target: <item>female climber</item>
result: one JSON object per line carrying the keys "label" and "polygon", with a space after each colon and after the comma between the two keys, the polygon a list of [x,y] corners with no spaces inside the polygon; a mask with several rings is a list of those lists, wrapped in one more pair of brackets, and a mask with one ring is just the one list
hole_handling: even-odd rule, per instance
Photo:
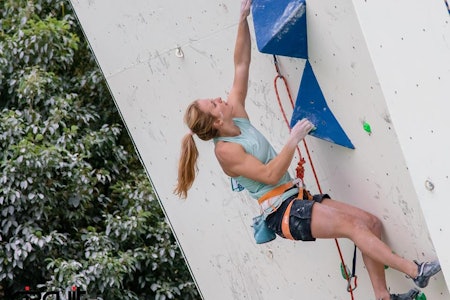
{"label": "female climber", "polygon": [[416,288],[406,293],[391,295],[388,290],[385,278],[385,265],[404,273],[420,288],[427,286],[430,277],[440,271],[440,265],[438,261],[419,263],[405,259],[395,254],[391,250],[381,239],[382,225],[379,219],[373,215],[356,207],[333,200],[326,194],[314,195],[311,200],[304,200],[294,195],[286,199],[282,196],[293,188],[292,179],[288,173],[297,145],[315,126],[305,118],[293,126],[288,139],[281,151],[276,153],[265,137],[251,124],[245,105],[248,85],[251,50],[251,40],[247,18],[250,12],[251,0],[242,0],[234,52],[234,78],[230,92],[226,102],[220,98],[196,100],[187,107],[184,120],[190,131],[183,137],[179,164],[177,185],[174,192],[179,196],[185,198],[195,179],[198,152],[193,135],[204,141],[213,140],[215,145],[215,155],[224,173],[238,181],[254,199],[266,199],[260,204],[265,210],[269,209],[266,220],[269,227],[282,237],[287,237],[282,227],[283,217],[289,206],[288,227],[289,233],[295,240],[312,241],[318,238],[347,238],[353,241],[360,250],[371,281],[376,299],[394,299],[403,300],[414,299],[419,292]]}

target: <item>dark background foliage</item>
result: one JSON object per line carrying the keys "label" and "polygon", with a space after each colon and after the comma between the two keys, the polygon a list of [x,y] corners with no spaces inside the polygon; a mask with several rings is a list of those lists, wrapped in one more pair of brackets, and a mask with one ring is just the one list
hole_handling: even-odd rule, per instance
{"label": "dark background foliage", "polygon": [[90,298],[105,299],[195,299],[199,296],[181,253],[165,220],[148,179],[115,106],[104,79],[86,42],[68,1],[58,0],[0,0],[0,249],[0,296],[11,299],[13,293],[27,286],[35,289],[63,291],[75,285],[88,292]]}

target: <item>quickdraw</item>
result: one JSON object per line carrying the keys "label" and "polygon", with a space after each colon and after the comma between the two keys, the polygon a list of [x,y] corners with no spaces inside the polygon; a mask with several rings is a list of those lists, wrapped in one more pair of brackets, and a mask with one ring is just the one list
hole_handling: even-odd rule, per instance
{"label": "quickdraw", "polygon": [[[343,277],[347,282],[347,291],[349,292],[354,291],[357,287],[356,265],[356,257],[357,251],[356,253],[357,248],[355,244],[354,248],[352,270],[350,271],[348,267],[341,263],[341,273]],[[352,283],[352,278],[353,280],[353,286]]]}

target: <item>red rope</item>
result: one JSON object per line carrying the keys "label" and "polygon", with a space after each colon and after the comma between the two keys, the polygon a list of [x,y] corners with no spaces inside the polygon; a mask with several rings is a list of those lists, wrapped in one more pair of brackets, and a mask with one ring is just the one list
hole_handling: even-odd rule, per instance
{"label": "red rope", "polygon": [[[291,128],[285,111],[281,102],[277,84],[278,79],[282,79],[286,88],[287,93],[293,109],[294,107],[294,102],[292,97],[290,91],[287,80],[281,73],[278,64],[278,62],[275,55],[273,55],[274,60],[274,64],[277,72],[277,75],[274,80],[274,86],[277,99],[281,111],[290,133]],[[356,289],[356,276],[355,279],[355,286],[352,288],[350,283],[351,279],[347,271],[346,266],[344,259],[338,240],[335,238],[335,243],[338,250],[341,262],[344,267],[344,271],[346,278],[348,282],[347,290],[351,295],[351,299],[354,300],[353,290]],[[303,139],[303,143],[308,157],[315,180],[320,194],[322,194],[322,189],[320,185],[316,171],[305,139]],[[304,166],[305,160],[302,156],[299,148],[297,145],[297,151],[299,155],[299,162],[296,171],[297,178],[300,178],[303,182],[304,176]]]}

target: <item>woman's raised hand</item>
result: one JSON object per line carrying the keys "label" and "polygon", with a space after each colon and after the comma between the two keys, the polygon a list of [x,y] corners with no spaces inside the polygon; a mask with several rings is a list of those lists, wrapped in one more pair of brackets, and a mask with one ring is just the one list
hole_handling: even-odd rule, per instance
{"label": "woman's raised hand", "polygon": [[241,8],[240,12],[241,16],[241,19],[245,19],[250,14],[251,0],[242,0],[241,3]]}
{"label": "woman's raised hand", "polygon": [[296,123],[292,128],[290,134],[290,140],[297,145],[300,141],[304,139],[309,132],[315,128],[315,127],[308,119],[304,118]]}

